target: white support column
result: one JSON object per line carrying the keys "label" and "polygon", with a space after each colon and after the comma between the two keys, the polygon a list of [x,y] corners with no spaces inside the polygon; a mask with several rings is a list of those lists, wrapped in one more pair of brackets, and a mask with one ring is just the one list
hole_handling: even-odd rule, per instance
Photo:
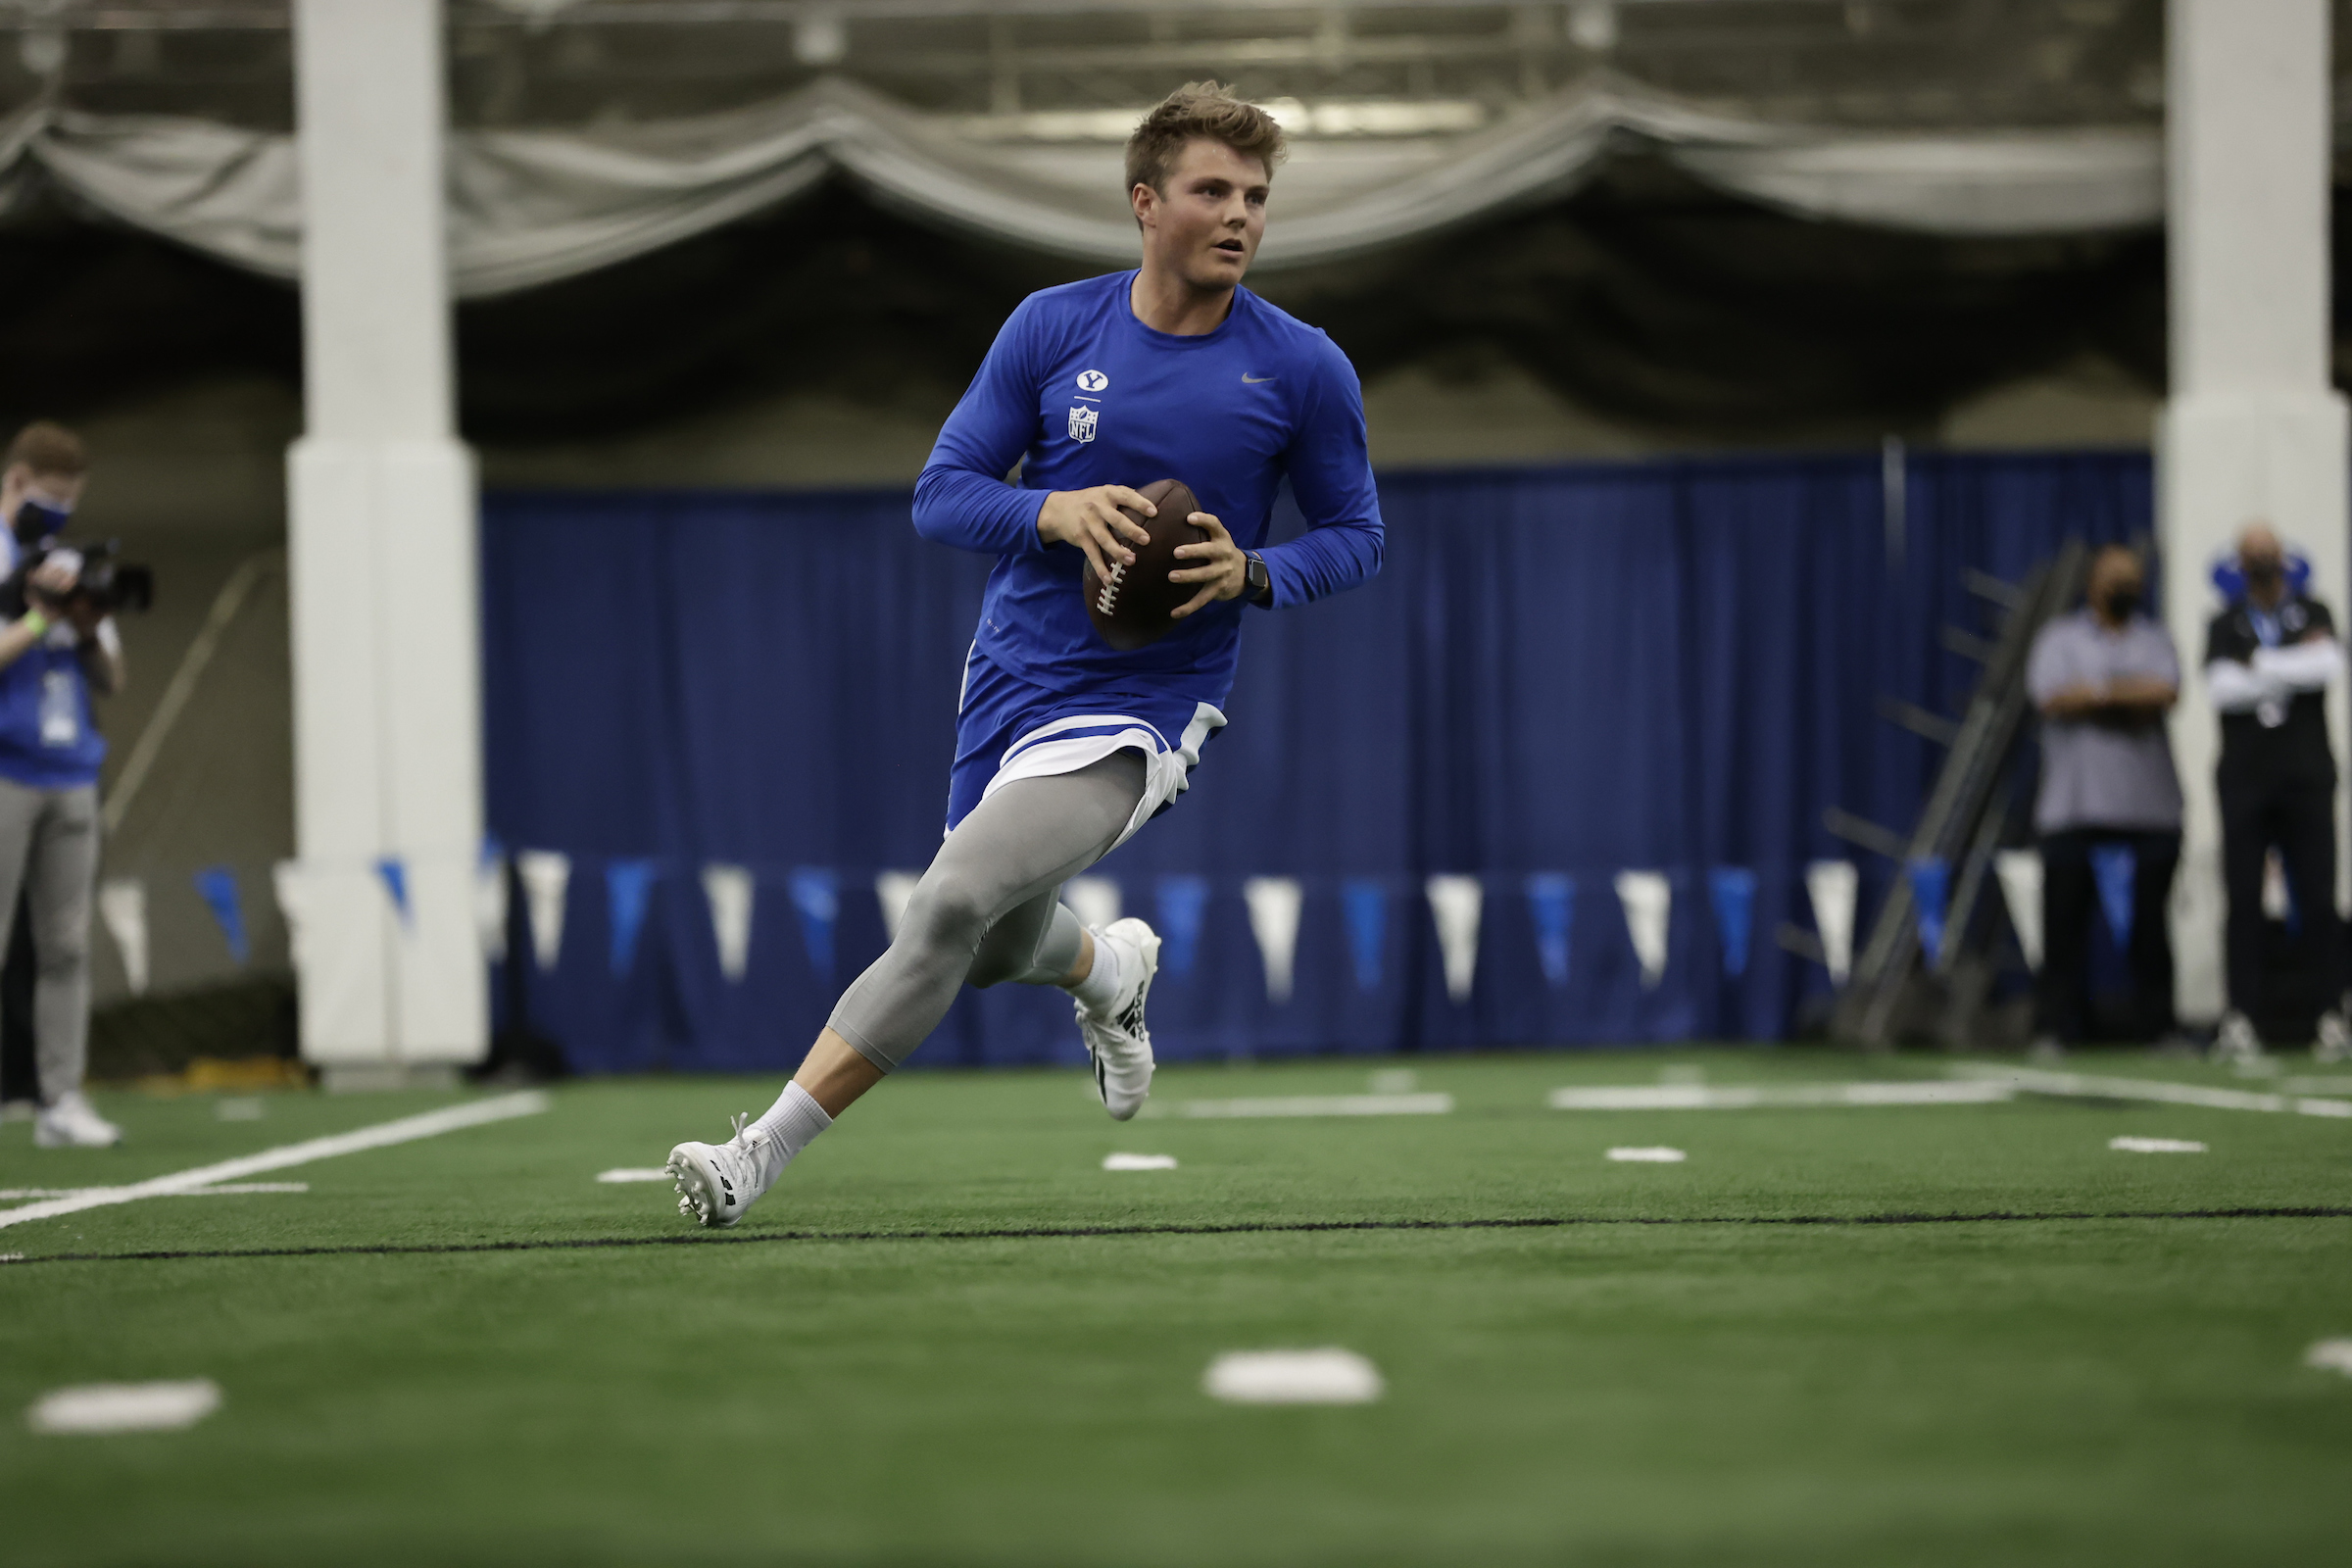
{"label": "white support column", "polygon": [[[2159,505],[2166,618],[2184,662],[2184,686],[2172,730],[2187,805],[2182,862],[2174,906],[2178,1003],[2184,1022],[2212,1021],[2224,1007],[2220,846],[2214,780],[2219,729],[2201,679],[2205,624],[2220,609],[2208,568],[2249,521],[2267,520],[2313,564],[2312,590],[2346,615],[2348,446],[2345,402],[2330,386],[2328,215],[2331,139],[2328,0],[2169,0],[2168,111],[2171,396],[2158,428]],[[2346,732],[2346,683],[2332,688],[2330,723],[2340,759]]]}
{"label": "white support column", "polygon": [[[304,199],[303,310],[307,433],[289,455],[297,830],[298,966],[305,1057],[351,1081],[383,1080],[481,1059],[487,1045],[486,979],[471,912],[472,868],[482,834],[475,487],[471,456],[454,435],[451,318],[444,239],[444,64],[440,0],[297,0],[295,19],[299,141]],[[394,855],[406,864],[411,917],[400,918],[375,863]]]}

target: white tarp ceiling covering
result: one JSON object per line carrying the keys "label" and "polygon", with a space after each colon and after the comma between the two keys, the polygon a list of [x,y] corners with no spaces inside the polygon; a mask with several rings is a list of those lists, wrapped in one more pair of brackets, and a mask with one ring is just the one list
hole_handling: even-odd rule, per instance
{"label": "white tarp ceiling covering", "polygon": [[[2162,214],[2161,136],[2141,129],[1896,135],[1778,126],[1703,114],[1617,80],[1592,79],[1490,129],[1448,136],[1298,141],[1275,183],[1278,222],[1261,253],[1261,267],[1297,266],[1348,257],[1571,191],[1617,141],[1637,138],[1713,186],[1800,215],[1950,235],[2045,234],[2153,225]],[[589,271],[700,233],[800,194],[838,170],[894,207],[1017,244],[1114,266],[1133,260],[1136,237],[1121,192],[1120,148],[1112,143],[1011,144],[976,139],[965,125],[913,112],[837,78],[761,107],[689,121],[561,130],[454,132],[450,143],[450,242],[456,291],[479,299]],[[299,193],[292,138],[195,121],[34,110],[0,134],[0,178],[18,190],[30,164],[102,212],[263,273],[291,278],[298,269]]]}

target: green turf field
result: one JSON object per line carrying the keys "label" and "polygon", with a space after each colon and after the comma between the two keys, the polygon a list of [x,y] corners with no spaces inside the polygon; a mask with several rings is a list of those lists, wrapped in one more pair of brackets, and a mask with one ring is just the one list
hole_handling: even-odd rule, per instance
{"label": "green turf field", "polygon": [[[844,1119],[734,1233],[690,1232],[664,1186],[597,1184],[606,1167],[657,1165],[679,1137],[722,1138],[727,1111],[763,1108],[777,1080],[648,1079],[556,1089],[545,1113],[272,1172],[308,1193],[153,1199],[0,1228],[0,1533],[10,1564],[427,1562],[956,1564],[2324,1563],[2352,1559],[2352,1377],[2302,1365],[2314,1341],[2352,1336],[2352,1120],[2072,1098],[1924,1107],[1593,1112],[1547,1109],[1555,1086],[1658,1083],[1661,1069],[1701,1067],[1709,1084],[1942,1075],[1943,1064],[1781,1052],[1442,1057],[1414,1063],[1420,1090],[1455,1096],[1451,1114],[1318,1119],[1103,1119],[1079,1074],[905,1074]],[[262,1096],[260,1120],[221,1121],[216,1098],[102,1097],[133,1141],[121,1151],[36,1152],[23,1124],[0,1128],[0,1188],[119,1186],[465,1100],[464,1096]],[[1202,1394],[1202,1370],[1222,1350],[1325,1346],[1360,1351],[1387,1379],[1380,1403],[1320,1409],[1227,1406]],[[34,1435],[17,1412],[61,1385],[197,1377],[218,1381],[225,1403],[190,1431],[120,1436]],[[1374,1062],[1162,1070],[1152,1109],[1232,1096],[1364,1094]],[[2086,1069],[2246,1089],[2218,1070],[2117,1057]],[[2204,1141],[2203,1155],[2111,1152],[2117,1134]],[[1109,1152],[1174,1154],[1176,1171],[1104,1173]],[[1610,1163],[1611,1146],[1685,1149],[1681,1164]]]}

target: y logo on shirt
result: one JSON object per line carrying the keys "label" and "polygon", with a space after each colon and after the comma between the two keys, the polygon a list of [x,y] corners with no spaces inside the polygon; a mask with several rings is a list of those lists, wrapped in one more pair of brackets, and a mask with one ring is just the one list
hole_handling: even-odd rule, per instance
{"label": "y logo on shirt", "polygon": [[1069,437],[1079,443],[1090,443],[1096,436],[1100,413],[1099,398],[1083,394],[1100,394],[1107,388],[1108,377],[1099,369],[1089,368],[1078,373],[1075,379],[1081,395],[1069,412]]}

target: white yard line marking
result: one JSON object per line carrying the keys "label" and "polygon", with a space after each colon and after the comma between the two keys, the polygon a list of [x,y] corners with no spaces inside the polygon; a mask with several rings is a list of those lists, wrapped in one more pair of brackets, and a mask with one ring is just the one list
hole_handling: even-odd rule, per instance
{"label": "white yard line marking", "polygon": [[2301,1098],[2286,1095],[2213,1088],[2172,1082],[1962,1063],[1950,1069],[1959,1078],[1982,1085],[2003,1084],[2018,1092],[2069,1097],[2132,1100],[2226,1109],[2352,1119],[2352,1100]]}
{"label": "white yard line marking", "polygon": [[[184,1197],[237,1196],[260,1194],[300,1194],[309,1192],[308,1183],[244,1183],[213,1186],[192,1189],[171,1195]],[[114,1190],[104,1187],[84,1188],[41,1188],[0,1189],[0,1200],[14,1200],[75,1197]]]}
{"label": "white yard line marking", "polygon": [[2352,1377],[2352,1339],[2336,1338],[2314,1343],[2307,1351],[2304,1365],[2317,1369],[2335,1370]]}
{"label": "white yard line marking", "polygon": [[129,1185],[93,1191],[0,1211],[0,1227],[157,1197],[180,1195],[196,1189],[323,1159],[423,1139],[462,1129],[537,1113],[549,1108],[549,1096],[533,1089],[453,1106],[283,1147]]}
{"label": "white yard line marking", "polygon": [[1551,1091],[1547,1103],[1557,1110],[1595,1110],[1711,1109],[1799,1106],[1872,1106],[1998,1102],[2011,1099],[2014,1091],[2006,1085],[1942,1082],[1852,1082],[1710,1087],[1698,1084],[1668,1084],[1586,1089],[1566,1088]]}
{"label": "white yard line marking", "polygon": [[2352,1075],[2340,1075],[2290,1076],[2281,1080],[2277,1087],[2280,1093],[2299,1095],[2352,1095]]}
{"label": "white yard line marking", "polygon": [[1178,1168],[1178,1161],[1174,1155],[1122,1152],[1112,1152],[1104,1156],[1101,1167],[1105,1171],[1130,1171],[1170,1170]]}
{"label": "white yard line marking", "polygon": [[1203,1374],[1203,1389],[1210,1396],[1230,1402],[1271,1404],[1335,1404],[1371,1402],[1384,1393],[1384,1380],[1370,1361],[1352,1351],[1335,1348],[1221,1353]]}
{"label": "white yard line marking", "polygon": [[1287,1097],[1182,1102],[1173,1109],[1176,1115],[1194,1118],[1259,1118],[1369,1116],[1450,1113],[1455,1106],[1452,1095],[1442,1093],[1314,1097]]}
{"label": "white yard line marking", "polygon": [[1610,1148],[1605,1156],[1612,1161],[1668,1163],[1683,1162],[1689,1158],[1685,1151],[1665,1146],[1649,1147],[1628,1147]]}
{"label": "white yard line marking", "polygon": [[2146,1153],[2201,1153],[2207,1152],[2207,1147],[2203,1142],[2142,1137],[2120,1136],[2109,1140],[2108,1148],[2113,1151]]}
{"label": "white yard line marking", "polygon": [[600,1183],[615,1184],[630,1183],[649,1183],[668,1181],[672,1179],[671,1174],[665,1167],[646,1167],[642,1168],[612,1168],[598,1173],[594,1180]]}
{"label": "white yard line marking", "polygon": [[42,1397],[26,1410],[26,1423],[33,1432],[44,1434],[96,1434],[185,1429],[212,1413],[220,1405],[220,1389],[208,1378],[181,1382],[88,1385],[56,1390]]}

